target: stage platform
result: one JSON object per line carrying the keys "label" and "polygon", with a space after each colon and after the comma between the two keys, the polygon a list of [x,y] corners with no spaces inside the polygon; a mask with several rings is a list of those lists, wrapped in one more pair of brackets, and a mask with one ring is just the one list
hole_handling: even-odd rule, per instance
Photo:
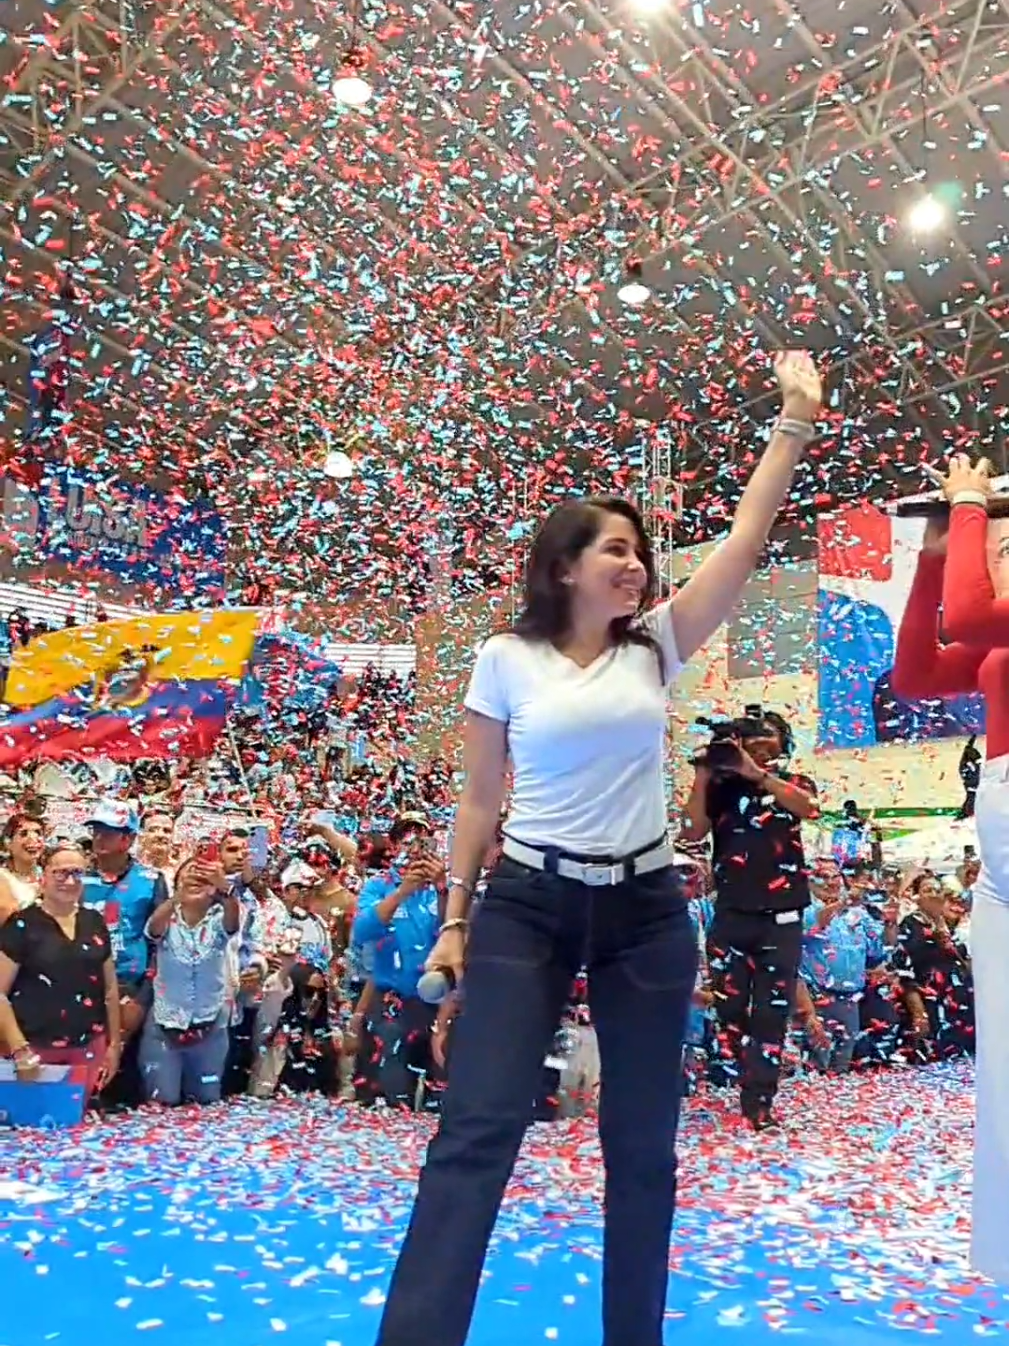
{"label": "stage platform", "polygon": [[[244,1100],[212,1109],[144,1112],[63,1132],[0,1132],[0,1346],[78,1345],[94,1340],[254,1346],[372,1346],[387,1279],[407,1215],[427,1123],[315,1100],[258,1104]],[[758,1136],[744,1130],[722,1098],[689,1100],[681,1140],[681,1205],[671,1256],[667,1341],[675,1346],[801,1338],[818,1346],[867,1346],[919,1336],[949,1344],[1007,1335],[1009,1295],[977,1281],[966,1270],[972,1117],[971,1070],[959,1065],[845,1080],[789,1082],[782,1095],[783,1130]],[[530,1135],[497,1228],[471,1346],[598,1345],[600,1155],[591,1122],[538,1125]]]}

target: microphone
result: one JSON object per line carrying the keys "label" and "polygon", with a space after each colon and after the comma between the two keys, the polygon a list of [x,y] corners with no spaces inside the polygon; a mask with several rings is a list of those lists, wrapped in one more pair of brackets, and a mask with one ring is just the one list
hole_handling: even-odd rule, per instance
{"label": "microphone", "polygon": [[887,512],[900,518],[949,518],[950,506],[941,493],[934,492],[903,498],[887,505]]}
{"label": "microphone", "polygon": [[[950,507],[940,488],[908,496],[889,503],[886,507],[887,512],[898,517],[949,518]],[[991,478],[992,495],[989,501],[988,512],[990,517],[1001,518],[1009,516],[1009,477],[999,476]],[[941,476],[929,464],[923,470],[926,476],[935,483]]]}
{"label": "microphone", "polygon": [[456,980],[454,972],[449,968],[435,967],[421,975],[417,985],[417,995],[424,1002],[431,1005],[440,1005],[455,988]]}
{"label": "microphone", "polygon": [[[949,519],[950,505],[940,493],[907,497],[891,503],[886,507],[887,512],[898,517],[911,517]],[[995,495],[989,498],[988,513],[990,518],[1004,518],[1009,516],[1009,495]]]}

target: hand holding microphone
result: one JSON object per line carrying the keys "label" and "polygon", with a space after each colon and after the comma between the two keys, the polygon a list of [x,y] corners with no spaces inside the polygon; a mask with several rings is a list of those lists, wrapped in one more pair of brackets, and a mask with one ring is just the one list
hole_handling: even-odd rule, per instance
{"label": "hand holding microphone", "polygon": [[434,1005],[440,1005],[454,991],[456,984],[456,977],[451,968],[433,967],[426,967],[417,984],[417,993],[419,998],[427,1004]]}
{"label": "hand holding microphone", "polygon": [[463,974],[467,923],[461,919],[458,923],[450,921],[443,926],[437,940],[426,961],[424,971],[418,982],[417,995],[427,1004],[440,1004],[461,982]]}

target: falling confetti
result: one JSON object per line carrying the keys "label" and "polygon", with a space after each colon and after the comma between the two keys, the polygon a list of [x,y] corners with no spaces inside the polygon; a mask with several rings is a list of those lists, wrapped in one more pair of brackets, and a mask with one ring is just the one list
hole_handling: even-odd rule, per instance
{"label": "falling confetti", "polygon": [[[33,1316],[5,1324],[4,1345],[77,1338],[85,1323],[109,1314],[120,1332],[155,1331],[172,1341],[210,1322],[253,1341],[281,1332],[291,1343],[366,1341],[373,1336],[430,1129],[423,1119],[336,1105],[317,1097],[259,1105],[249,1102],[93,1120],[70,1133],[0,1133],[0,1166],[13,1183],[0,1193],[0,1257],[5,1285],[20,1296],[45,1268],[60,1286],[59,1296],[33,1300]],[[827,1325],[879,1343],[899,1329],[959,1341],[1006,1332],[1009,1302],[966,1270],[973,1103],[969,1067],[933,1067],[914,1076],[897,1069],[861,1077],[788,1081],[780,1096],[783,1130],[757,1136],[741,1124],[731,1099],[699,1096],[686,1104],[680,1143],[680,1203],[671,1252],[669,1313],[683,1342],[710,1340],[722,1330],[786,1330],[820,1341]],[[602,1168],[593,1120],[535,1125],[526,1141],[493,1241],[474,1346],[519,1338],[582,1342],[596,1333],[601,1249]]]}
{"label": "falling confetti", "polygon": [[[728,518],[772,410],[767,349],[784,343],[810,345],[832,370],[825,428],[785,510],[794,529],[810,532],[814,503],[891,491],[923,457],[946,447],[995,445],[1006,388],[999,275],[1006,225],[996,135],[1008,45],[994,0],[960,0],[920,19],[901,5],[847,7],[816,26],[785,5],[758,16],[735,4],[642,9],[620,3],[366,4],[360,37],[374,98],[359,111],[338,102],[333,88],[351,40],[346,13],[323,3],[96,4],[68,20],[42,2],[22,8],[0,47],[3,91],[2,345],[8,359],[4,438],[16,461],[52,442],[124,494],[131,480],[162,487],[180,511],[205,489],[226,518],[233,552],[265,591],[308,616],[366,592],[416,606],[431,584],[431,551],[446,546],[456,592],[476,592],[513,574],[519,527],[568,491],[598,487],[641,493],[654,454],[687,486],[684,540],[712,535]],[[639,259],[653,299],[632,310],[616,299],[628,259]],[[351,479],[327,478],[323,464],[334,450],[352,460]],[[188,587],[198,594],[208,581],[194,555]]]}

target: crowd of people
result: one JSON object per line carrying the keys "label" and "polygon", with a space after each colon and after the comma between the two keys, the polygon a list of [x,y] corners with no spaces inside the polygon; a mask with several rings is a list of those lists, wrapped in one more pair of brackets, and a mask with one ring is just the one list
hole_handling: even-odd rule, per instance
{"label": "crowd of people", "polygon": [[[127,764],[60,763],[59,795],[95,804],[77,827],[53,826],[31,769],[1,783],[19,797],[3,833],[0,867],[0,1050],[12,1055],[18,1078],[33,1079],[47,1062],[84,1065],[91,1102],[98,1109],[316,1089],[347,1101],[427,1110],[438,1109],[458,1002],[453,993],[432,1006],[417,989],[445,916],[454,777],[443,758],[418,765],[402,747],[413,739],[415,679],[369,668],[319,702],[282,701],[233,711],[219,753],[200,761],[148,760]],[[970,910],[978,861],[967,854],[955,875],[887,866],[881,847],[858,844],[862,824],[848,801],[849,843],[807,862],[800,826],[817,812],[816,785],[786,770],[792,747],[789,725],[775,713],[749,706],[697,759],[694,787],[670,833],[678,838],[677,866],[697,936],[700,968],[684,1053],[684,1089],[738,1088],[743,1115],[759,1130],[776,1122],[772,1107],[782,1073],[905,1066],[974,1051]],[[599,1090],[599,1056],[583,976],[578,977],[545,1059],[533,1116],[546,1118],[593,1109]],[[5,622],[0,655],[38,633],[21,613]],[[219,819],[198,836],[179,822],[193,807]],[[500,833],[483,872],[499,855]]]}
{"label": "crowd of people", "polygon": [[748,966],[721,945],[708,867],[681,855],[683,881],[692,897],[701,942],[703,971],[687,1063],[692,1084],[701,1073],[722,1084],[735,1075],[734,1062],[742,1061],[741,1077],[745,1080],[748,1049],[761,1057],[757,1070],[770,1078],[768,1101],[774,1100],[779,1074],[808,1068],[841,1075],[852,1069],[905,1066],[974,1053],[974,1015],[970,944],[970,908],[979,862],[968,854],[954,874],[940,876],[924,868],[875,867],[861,860],[847,866],[831,855],[812,860],[809,873],[810,900],[797,931],[798,967],[792,982],[760,986],[756,960]]}
{"label": "crowd of people", "polygon": [[[214,1101],[240,1092],[266,1098],[282,1087],[417,1107],[432,1063],[420,1048],[429,1044],[437,1010],[419,1005],[415,981],[437,926],[444,867],[433,852],[431,822],[420,812],[402,813],[387,832],[350,837],[309,816],[291,845],[275,848],[275,862],[258,866],[251,855],[248,829],[229,827],[180,849],[170,806],[153,802],[141,816],[127,799],[104,799],[91,810],[84,835],[54,835],[32,799],[10,817],[4,832],[5,860],[0,876],[0,1036],[20,1078],[35,1079],[45,1063],[86,1067],[89,1092],[99,1106]],[[405,966],[390,947],[389,928],[400,932],[394,943],[409,955]]]}
{"label": "crowd of people", "polygon": [[[119,795],[97,801],[84,826],[70,830],[46,823],[45,800],[27,793],[4,827],[0,886],[0,1037],[20,1079],[33,1079],[45,1063],[84,1064],[93,1107],[112,1108],[315,1090],[364,1105],[437,1110],[457,1006],[453,994],[432,1006],[417,989],[446,912],[445,830],[450,781],[444,762],[364,770],[347,761],[345,734],[332,735],[316,716],[299,736],[241,715],[233,728],[242,768],[222,755],[198,764],[140,764],[118,778]],[[772,928],[795,936],[796,957],[766,971],[767,939],[754,954],[726,872],[727,846],[738,857],[741,818],[750,894],[775,881],[760,869],[760,847],[777,844],[764,799],[760,827],[745,830],[746,809],[733,799],[733,839],[720,835],[717,813],[710,850],[691,831],[689,803],[676,862],[696,929],[702,959],[684,1057],[684,1088],[740,1089],[743,1113],[759,1128],[776,1122],[771,1107],[782,1073],[909,1066],[974,1050],[969,909],[978,861],[967,854],[955,875],[887,866],[878,847],[802,860],[800,923]],[[533,1115],[542,1119],[591,1111],[599,1093],[599,1060],[583,977],[546,1053]],[[209,835],[181,838],[175,820],[199,781],[202,801],[229,804],[236,794],[213,792],[215,781],[253,785],[257,765],[268,782],[272,808],[261,828],[223,824]],[[778,805],[787,836],[801,820]],[[298,792],[313,770],[314,786],[305,801]]]}
{"label": "crowd of people", "polygon": [[[200,761],[153,759],[130,763],[66,762],[26,768],[1,782],[14,806],[4,831],[0,886],[0,1054],[13,1052],[19,1076],[32,1077],[45,1062],[88,1063],[89,1089],[97,1106],[131,1106],[143,1101],[215,1100],[223,1095],[317,1088],[374,1102],[386,1093],[416,1102],[415,1076],[390,1084],[390,1073],[371,1045],[381,1040],[395,1056],[396,979],[374,982],[363,972],[370,955],[352,935],[356,915],[364,919],[369,880],[392,872],[395,845],[401,848],[400,868],[407,868],[413,832],[394,825],[397,814],[416,816],[429,845],[442,843],[451,783],[446,763],[434,757],[418,767],[397,747],[410,732],[415,680],[369,667],[319,707],[278,703],[233,711],[218,752]],[[118,988],[116,1006],[94,988],[92,913],[98,913]],[[85,950],[67,913],[87,910]],[[51,940],[53,922],[65,921],[64,939]],[[437,891],[430,884],[401,913]]]}
{"label": "crowd of people", "polygon": [[[415,673],[402,675],[368,666],[355,678],[316,705],[286,704],[282,700],[247,709],[240,701],[231,712],[221,751],[200,760],[181,758],[142,759],[132,763],[87,760],[62,762],[46,769],[51,780],[59,777],[58,795],[65,798],[90,798],[108,792],[142,805],[155,797],[177,810],[191,806],[251,812],[276,823],[312,807],[344,813],[353,828],[361,820],[388,819],[409,803],[420,802],[432,810],[445,810],[451,798],[451,772],[443,758],[433,757],[420,762],[403,751],[403,744],[414,740]],[[37,769],[32,764],[11,776],[0,775],[0,792],[16,796],[33,787]]]}

